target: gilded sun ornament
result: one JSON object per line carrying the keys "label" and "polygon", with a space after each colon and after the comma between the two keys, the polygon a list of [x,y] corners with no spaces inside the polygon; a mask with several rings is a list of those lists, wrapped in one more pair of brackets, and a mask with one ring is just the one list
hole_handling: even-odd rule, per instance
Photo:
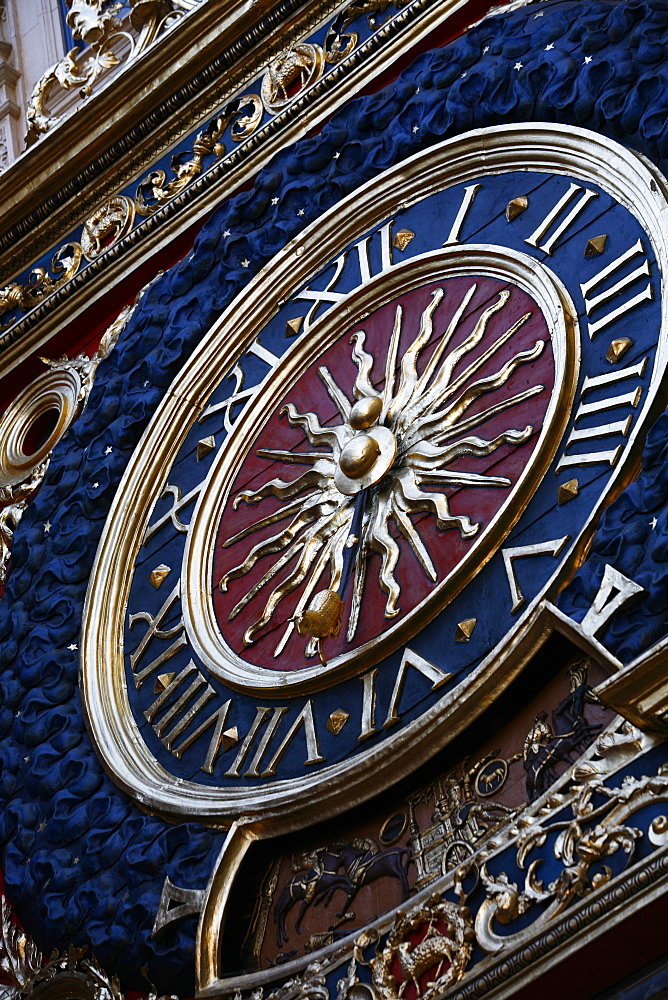
{"label": "gilded sun ornament", "polygon": [[[274,463],[307,467],[293,479],[271,478],[256,490],[243,490],[235,496],[233,506],[258,504],[269,497],[279,498],[281,506],[222,542],[228,548],[276,524],[280,530],[258,541],[245,558],[220,578],[219,589],[226,593],[230,582],[247,574],[262,560],[268,567],[228,612],[231,621],[262,591],[269,592],[261,615],[246,628],[242,641],[249,647],[266,626],[284,626],[273,656],[280,656],[295,628],[301,624],[313,595],[323,588],[345,600],[348,585],[352,589],[346,635],[349,644],[355,638],[365,589],[373,585],[369,577],[370,555],[380,555],[377,584],[386,597],[384,617],[391,620],[400,614],[401,587],[395,573],[404,553],[398,539],[404,538],[429,580],[436,583],[439,578],[416,515],[432,515],[440,532],[457,531],[463,539],[473,538],[481,527],[474,514],[453,514],[445,491],[469,487],[505,488],[513,485],[509,477],[451,468],[463,456],[485,458],[504,446],[519,447],[533,435],[534,426],[510,427],[488,439],[474,433],[484,423],[545,390],[540,383],[480,407],[475,401],[504,386],[519,367],[537,360],[546,344],[539,338],[532,347],[515,353],[490,373],[477,376],[533,315],[530,310],[515,320],[486,348],[483,341],[491,318],[505,309],[512,293],[504,288],[484,307],[470,333],[461,339],[461,327],[478,286],[475,282],[465,291],[443,333],[435,335],[435,318],[445,290],[436,287],[421,314],[417,333],[401,357],[399,349],[405,317],[401,303],[396,308],[384,364],[365,350],[366,333],[360,328],[351,335],[352,357],[357,369],[350,398],[327,367],[321,366],[317,373],[338,414],[334,422],[323,424],[316,412],[301,413],[293,402],[287,402],[280,411],[291,427],[300,428],[312,448],[307,451],[260,448],[255,454]],[[293,617],[279,621],[281,602],[303,586]],[[312,657],[319,649],[319,638],[311,628],[305,654]]]}

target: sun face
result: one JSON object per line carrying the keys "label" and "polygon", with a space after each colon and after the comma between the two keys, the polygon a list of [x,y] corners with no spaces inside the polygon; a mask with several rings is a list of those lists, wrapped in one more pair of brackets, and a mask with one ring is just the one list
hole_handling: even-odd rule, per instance
{"label": "sun face", "polygon": [[[473,281],[453,286],[455,298],[443,287],[434,287],[412,330],[403,304],[395,305],[392,328],[385,333],[385,350],[374,355],[366,349],[367,333],[360,326],[350,335],[350,356],[358,372],[350,385],[324,364],[317,369],[321,390],[336,407],[328,422],[312,410],[300,411],[298,398],[287,401],[280,409],[281,419],[301,433],[293,448],[259,447],[255,456],[280,468],[282,475],[267,477],[257,489],[242,489],[233,496],[233,510],[261,504],[273,496],[279,503],[237,532],[220,536],[224,550],[247,552],[218,579],[219,590],[226,595],[234,581],[250,580],[226,615],[231,622],[241,615],[244,621],[243,644],[249,648],[268,631],[278,636],[272,654],[279,659],[303,617],[323,590],[338,595],[349,611],[344,625],[346,643],[355,642],[363,600],[374,590],[384,594],[383,617],[389,621],[400,615],[403,595],[397,572],[409,549],[428,582],[437,584],[440,572],[433,551],[433,523],[445,540],[450,532],[465,541],[477,535],[482,521],[476,511],[476,490],[506,490],[514,485],[511,476],[488,473],[497,452],[506,454],[527,442],[534,433],[534,424],[512,419],[528,400],[546,391],[543,384],[515,377],[520,369],[538,360],[546,347],[544,336],[527,340],[524,329],[535,313],[530,309],[518,315],[519,291],[505,287],[493,294]],[[471,504],[466,512],[454,513],[450,497],[463,489]],[[316,654],[319,640],[313,631],[303,650],[307,658]],[[480,459],[480,472],[461,467]],[[519,338],[523,349],[511,349]],[[240,544],[250,538],[250,551]]]}

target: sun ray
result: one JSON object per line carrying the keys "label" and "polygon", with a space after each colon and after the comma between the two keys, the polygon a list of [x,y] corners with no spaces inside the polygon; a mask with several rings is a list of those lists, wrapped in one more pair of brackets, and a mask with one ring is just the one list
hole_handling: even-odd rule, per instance
{"label": "sun ray", "polygon": [[356,557],[351,604],[347,633],[347,641],[352,642],[357,629],[363,596],[367,565],[367,551],[366,536],[367,530],[364,526]]}
{"label": "sun ray", "polygon": [[323,452],[310,452],[292,451],[280,449],[260,448],[256,451],[256,456],[274,461],[285,462],[291,464],[312,464],[322,459],[331,461],[331,456]]}
{"label": "sun ray", "polygon": [[275,610],[281,601],[301,585],[321,548],[340,526],[338,520],[342,515],[352,519],[352,509],[343,507],[336,511],[328,518],[324,519],[308,533],[309,537],[299,540],[303,542],[302,551],[295,566],[281,584],[274,589],[267,602],[260,618],[249,627],[244,634],[244,643],[249,646],[255,641],[255,637],[271,619]]}
{"label": "sun ray", "polygon": [[533,362],[543,352],[545,341],[539,340],[532,349],[520,352],[511,359],[496,373],[476,381],[466,389],[458,399],[453,402],[445,409],[432,415],[421,422],[420,427],[422,431],[427,427],[438,422],[442,427],[452,426],[465,411],[478,397],[484,393],[502,387],[520,365]]}
{"label": "sun ray", "polygon": [[325,428],[321,426],[317,415],[310,412],[303,414],[299,413],[292,403],[287,403],[280,409],[280,416],[287,415],[288,421],[291,426],[299,426],[304,430],[311,444],[317,446],[321,444],[329,445],[336,455],[345,445],[346,441],[352,436],[352,430],[347,432],[345,424]]}
{"label": "sun ray", "polygon": [[235,498],[234,506],[235,510],[241,502],[248,504],[254,504],[271,495],[283,500],[292,498],[307,489],[314,488],[324,488],[333,479],[334,465],[330,459],[326,462],[317,463],[315,467],[304,473],[295,480],[289,481],[278,478],[269,481],[257,490],[244,490]]}
{"label": "sun ray", "polygon": [[354,345],[352,355],[358,367],[358,375],[355,380],[353,391],[356,400],[366,397],[375,397],[380,395],[371,380],[371,375],[374,359],[364,348],[366,334],[362,329],[352,334],[351,343]]}
{"label": "sun ray", "polygon": [[494,314],[502,309],[508,300],[510,293],[504,290],[499,293],[498,300],[485,309],[476,323],[473,330],[458,348],[454,349],[443,362],[440,369],[431,386],[422,397],[418,399],[415,406],[408,409],[399,421],[399,425],[402,429],[407,427],[430,413],[435,406],[441,405],[442,395],[448,388],[453,370],[459,361],[479,344],[485,333],[490,319]]}
{"label": "sun ray", "polygon": [[337,407],[345,422],[348,419],[351,408],[351,403],[345,394],[341,389],[331,374],[327,367],[323,366],[318,369],[318,373],[325,386],[330,397]]}
{"label": "sun ray", "polygon": [[347,536],[347,525],[344,525],[335,536],[324,545],[317,559],[309,580],[296,606],[294,614],[287,624],[283,634],[274,651],[274,658],[280,656],[295,628],[294,619],[298,617],[306,608],[311,597],[322,576],[333,549],[337,544],[339,538],[343,538],[344,543]]}
{"label": "sun ray", "polygon": [[431,301],[422,314],[420,328],[418,334],[403,356],[401,367],[401,374],[398,392],[387,412],[387,419],[391,420],[400,414],[413,397],[418,380],[417,365],[420,354],[430,339],[433,332],[433,314],[445,295],[442,288],[434,290],[431,294]]}
{"label": "sun ray", "polygon": [[286,519],[294,514],[299,515],[303,509],[312,509],[314,505],[307,502],[312,499],[317,500],[320,505],[327,502],[336,503],[336,497],[340,495],[335,489],[331,489],[325,494],[311,494],[305,497],[301,497],[284,507],[279,509],[247,526],[223,542],[223,547],[229,547],[265,527]]}
{"label": "sun ray", "polygon": [[435,444],[443,444],[452,437],[467,433],[470,430],[507,409],[519,404],[546,390],[544,385],[536,385],[470,416],[453,427],[448,427],[443,433],[439,433],[436,427],[433,432],[431,441]]}
{"label": "sun ray", "polygon": [[407,511],[402,508],[399,496],[394,496],[393,501],[393,511],[397,524],[413,550],[416,557],[431,581],[436,583],[437,577],[437,572],[423,542],[411,521]]}
{"label": "sun ray", "polygon": [[392,401],[395,381],[397,358],[403,320],[403,309],[399,304],[395,311],[395,317],[386,360],[385,381],[385,386],[383,394],[383,408],[380,419],[380,423],[387,423],[388,409]]}
{"label": "sun ray", "polygon": [[406,464],[417,470],[435,469],[443,466],[461,456],[468,455],[479,457],[485,457],[491,454],[504,444],[518,445],[524,443],[533,432],[533,426],[529,425],[522,430],[513,429],[503,432],[493,439],[489,440],[474,436],[463,438],[452,444],[442,447],[432,445],[428,442],[424,442],[413,450],[406,457]]}
{"label": "sun ray", "polygon": [[260,580],[255,583],[251,588],[238,602],[229,613],[228,620],[232,621],[269,582],[286,566],[303,546],[303,538],[295,542],[286,550],[282,554],[276,562],[271,565]]}
{"label": "sun ray", "polygon": [[[424,392],[442,357],[464,313],[477,289],[477,283],[474,283],[464,295],[451,320],[445,332],[442,336],[422,375],[418,381],[415,394],[417,398]],[[409,407],[408,414],[413,411]]]}
{"label": "sun ray", "polygon": [[444,469],[445,470],[422,470],[417,473],[417,479],[428,484],[439,485],[446,487],[467,487],[471,486],[488,487],[507,487],[512,485],[511,480],[506,477],[498,477],[477,473],[467,473]]}
{"label": "sun ray", "polygon": [[459,528],[462,537],[467,538],[478,532],[479,524],[473,524],[467,515],[452,515],[450,511],[447,498],[442,494],[423,492],[420,488],[414,472],[409,468],[404,468],[395,477],[395,481],[404,501],[416,512],[427,511],[436,515],[438,527],[442,530],[455,527]]}
{"label": "sun ray", "polygon": [[312,505],[305,508],[291,523],[288,527],[281,532],[256,544],[242,562],[228,571],[221,579],[218,586],[221,592],[225,592],[231,580],[236,579],[248,573],[257,563],[263,557],[274,554],[287,546],[292,544],[302,530],[319,518],[335,512],[336,508],[332,504],[332,509],[328,512],[323,512],[322,504],[317,506]]}
{"label": "sun ray", "polygon": [[397,605],[401,592],[399,586],[394,576],[394,572],[400,556],[400,550],[395,540],[388,531],[387,524],[391,511],[391,496],[386,498],[379,497],[371,532],[373,549],[382,556],[382,564],[379,576],[379,582],[382,590],[388,595],[385,611],[385,617],[390,618],[395,617],[401,612]]}
{"label": "sun ray", "polygon": [[[432,412],[436,405],[441,405],[463,387],[466,383],[521,327],[531,316],[532,312],[527,312],[514,324],[510,327],[485,351],[461,372],[457,377],[445,390],[441,396],[430,408]],[[417,429],[418,423],[414,421],[413,433]]]}

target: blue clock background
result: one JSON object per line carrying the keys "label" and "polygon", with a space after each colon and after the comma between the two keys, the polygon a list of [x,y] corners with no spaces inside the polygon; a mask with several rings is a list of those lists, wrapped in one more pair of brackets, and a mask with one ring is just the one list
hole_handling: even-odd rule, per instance
{"label": "blue clock background", "polygon": [[[207,328],[251,277],[302,228],[346,194],[412,153],[468,129],[501,123],[544,120],[589,127],[642,152],[666,171],[668,105],[668,5],[662,0],[580,4],[568,1],[535,4],[486,21],[451,45],[420,57],[398,80],[379,93],[351,103],[320,134],[280,154],[258,177],[253,189],[224,204],[200,233],[192,254],[149,290],[113,354],[100,366],[86,411],[55,451],[46,481],[17,529],[10,580],[0,608],[0,663],[3,700],[0,712],[0,831],[7,894],[43,951],[87,942],[108,971],[124,971],[124,988],[147,989],[142,966],[160,991],[193,993],[194,917],[176,924],[159,940],[150,938],[164,877],[183,887],[204,887],[223,837],[194,823],[171,825],[145,814],[106,777],[86,733],[78,691],[78,636],[88,576],[106,514],[127,461],[167,387]],[[643,610],[620,614],[603,641],[627,660],[665,634],[668,473],[668,421],[661,417],[649,435],[642,475],[604,515],[590,558],[559,602],[565,612],[580,615],[595,592],[607,560],[651,591]]]}
{"label": "blue clock background", "polygon": [[[401,721],[389,730],[383,729],[404,647],[376,665],[376,734],[358,744],[359,726],[353,721],[336,735],[325,728],[331,710],[343,708],[356,720],[361,716],[362,688],[358,677],[339,683],[323,680],[320,690],[310,693],[322,763],[304,767],[304,738],[295,737],[282,758],[275,778],[282,780],[307,775],[370,750],[415,719],[467,677],[516,623],[502,557],[500,552],[475,574],[475,584],[466,589],[407,643],[412,650],[454,677],[445,685],[432,692],[432,682],[415,670],[408,671],[398,709]],[[235,779],[225,778],[239,747],[218,755],[211,775],[202,770],[213,727],[177,759],[152,730],[170,702],[152,714],[151,705],[156,702],[155,677],[162,671],[178,675],[192,660],[215,693],[190,727],[174,743],[175,748],[229,698],[233,701],[224,727],[237,727],[242,737],[250,730],[259,703],[257,693],[235,691],[207,672],[189,641],[135,689],[135,677],[169,649],[176,636],[151,639],[134,665],[130,660],[149,630],[145,620],[132,618],[144,612],[156,617],[178,579],[187,536],[167,517],[174,499],[171,493],[158,502],[148,524],[160,527],[139,550],[129,602],[125,642],[128,692],[136,723],[151,752],[172,775],[199,783],[220,787],[267,784],[267,778],[244,775],[250,756]],[[586,190],[596,192],[574,224],[553,248],[552,257],[524,242],[569,189],[573,178],[537,172],[512,171],[484,178],[459,236],[464,243],[501,245],[538,259],[561,281],[575,302],[581,299],[580,282],[588,280],[639,240],[650,250],[644,231],[629,212],[590,182]],[[576,537],[588,519],[596,499],[610,475],[610,467],[599,463],[577,467],[580,494],[565,507],[557,505],[557,485],[575,474],[574,468],[554,476],[563,449],[561,445],[529,505],[502,545],[531,545],[566,536]],[[176,455],[167,479],[185,497],[205,478],[217,452],[197,459],[197,440],[210,436],[224,448],[226,412],[214,407],[234,394],[238,377],[229,374],[215,391]],[[439,249],[465,194],[462,183],[393,214],[392,233],[406,229],[416,234],[404,252],[394,249],[394,264]],[[631,368],[647,357],[645,376],[621,381],[616,392],[642,386],[645,399],[657,348],[656,331],[661,325],[661,291],[657,263],[649,253],[653,298],[632,312],[633,343],[618,368]],[[630,318],[623,317],[606,332],[590,340],[585,319],[580,332],[581,357],[580,388],[586,376],[612,371],[605,357],[611,337],[627,331]],[[309,308],[296,292],[267,324],[259,336],[260,346],[280,358],[298,337],[285,335],[288,322]],[[516,571],[528,604],[551,576],[556,564],[550,554],[518,565]],[[305,703],[305,698],[290,699],[277,693],[273,703],[291,705],[259,766],[260,774]],[[258,384],[269,369],[249,351],[230,367],[242,372],[244,390]],[[359,283],[358,255],[352,250],[333,290],[349,292]],[[589,235],[608,233],[604,257],[583,257]],[[381,242],[378,227],[367,235],[372,269],[381,269]],[[509,224],[504,207],[519,194],[528,196],[529,208]],[[452,643],[459,621],[476,618],[476,628],[468,643]],[[330,288],[336,269],[332,264],[307,282],[311,290]],[[151,570],[160,564],[174,568],[158,590],[150,583]],[[175,598],[161,628],[177,628],[183,607]],[[195,498],[178,515],[186,525],[194,516]],[[601,451],[625,442],[620,433],[599,446]],[[172,697],[176,699],[191,684],[192,673]],[[448,545],[448,535],[442,534],[438,544]],[[470,515],[476,520],[474,496]],[[518,426],[511,414],[508,426]],[[375,584],[369,579],[364,594]],[[645,276],[633,291],[646,284]]]}

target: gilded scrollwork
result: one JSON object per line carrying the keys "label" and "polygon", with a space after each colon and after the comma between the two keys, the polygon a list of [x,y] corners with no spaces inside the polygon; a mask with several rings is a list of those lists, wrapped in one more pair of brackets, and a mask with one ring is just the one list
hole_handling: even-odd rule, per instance
{"label": "gilded scrollwork", "polygon": [[298,43],[280,52],[270,63],[262,82],[261,91],[262,99],[268,112],[275,115],[296,96],[292,89],[296,87],[298,92],[314,84],[323,73],[325,62],[323,49],[318,44]]}
{"label": "gilded scrollwork", "polygon": [[332,23],[325,38],[324,49],[326,59],[328,63],[336,63],[347,57],[357,46],[359,37],[357,32],[346,30],[358,19],[366,14],[369,27],[374,31],[377,26],[377,15],[384,13],[390,5],[399,10],[407,0],[363,0],[355,0],[339,14]]}
{"label": "gilded scrollwork", "polygon": [[[14,323],[13,315],[18,311],[26,312],[45,298],[65,285],[78,272],[82,258],[82,248],[78,242],[72,241],[61,246],[54,254],[51,261],[51,275],[45,268],[40,266],[33,269],[25,285],[14,282],[0,290],[0,331],[7,329]],[[11,318],[2,320],[7,316]]]}
{"label": "gilded scrollwork", "polygon": [[78,88],[81,98],[85,99],[91,95],[96,83],[107,71],[132,61],[154,41],[162,32],[194,6],[198,0],[130,0],[131,11],[127,27],[119,18],[124,4],[115,0],[66,0],[68,8],[67,22],[75,39],[84,42],[84,48],[77,44],[37,82],[30,98],[27,114],[27,142],[32,142],[57,125],[62,118],[49,113],[48,106],[55,90],[68,91]]}
{"label": "gilded scrollwork", "polygon": [[[626,855],[621,864],[622,869],[628,866],[639,842],[646,835],[651,845],[660,846],[667,841],[668,817],[663,816],[652,819],[646,834],[628,821],[646,806],[668,801],[668,766],[662,765],[656,775],[637,778],[626,775],[619,787],[610,787],[594,777],[574,789],[575,794],[568,804],[573,817],[565,821],[558,807],[563,804],[563,797],[555,797],[534,817],[528,817],[517,825],[520,832],[516,848],[516,865],[525,874],[523,885],[515,881],[505,872],[492,874],[484,863],[480,870],[480,881],[486,896],[475,913],[475,930],[478,942],[486,952],[495,953],[518,943],[528,934],[553,921],[572,903],[609,882],[613,877],[613,868],[604,861]],[[561,865],[559,874],[546,885],[540,875],[545,859],[545,847],[549,842],[554,859]],[[526,918],[513,933],[514,922],[535,911],[535,919],[526,926]],[[459,880],[469,873],[472,865],[469,861],[456,873]],[[497,931],[497,926],[509,929],[503,934]]]}
{"label": "gilded scrollwork", "polygon": [[[47,958],[38,948],[33,940],[18,923],[8,901],[4,895],[0,895],[0,972],[4,981],[0,986],[0,1000],[25,1000],[29,997],[39,1000],[56,1000],[65,996],[76,996],[81,1000],[125,1000],[118,978],[107,973],[88,950],[87,946],[77,947],[71,946],[64,952],[55,951]],[[146,1000],[177,1000],[177,996],[159,996],[152,984]]]}
{"label": "gilded scrollwork", "polygon": [[[327,986],[322,963],[318,961],[314,961],[307,966],[302,975],[288,980],[276,989],[266,994],[261,986],[254,990],[250,996],[250,1000],[303,1000],[330,1000],[329,990]],[[236,991],[233,1000],[242,1000],[242,992]]]}
{"label": "gilded scrollwork", "polygon": [[15,921],[9,903],[3,894],[0,898],[0,927],[1,931],[0,948],[0,968],[3,974],[3,978],[10,981],[0,986],[0,999],[5,1000],[15,1000],[28,984],[39,972],[43,966],[44,957],[33,941]]}
{"label": "gilded scrollwork", "polygon": [[471,956],[475,937],[470,912],[464,904],[465,894],[462,890],[457,904],[444,899],[436,892],[426,901],[416,905],[407,911],[399,910],[383,947],[378,949],[375,958],[370,962],[373,973],[373,984],[379,996],[385,1000],[396,1000],[403,997],[408,986],[412,984],[418,1000],[433,1000],[458,981],[465,975]]}
{"label": "gilded scrollwork", "polygon": [[[389,8],[402,9],[407,0],[355,0],[332,20],[323,46],[305,41],[291,44],[271,60],[260,82],[261,94],[247,93],[233,99],[196,137],[191,148],[174,154],[169,169],[155,168],[140,181],[133,198],[122,193],[110,198],[85,220],[80,242],[71,241],[58,248],[51,264],[57,275],[54,279],[43,266],[34,268],[27,282],[13,282],[0,290],[0,332],[13,326],[19,316],[68,283],[79,271],[82,263],[93,261],[134,228],[137,216],[149,216],[181,192],[217,160],[229,154],[223,139],[226,135],[238,144],[248,139],[258,130],[267,114],[274,116],[290,104],[294,97],[322,77],[328,67],[348,57],[359,44],[359,31],[347,30],[365,16],[372,31],[378,27],[377,17]],[[56,93],[78,91],[83,101],[91,96],[100,77],[123,64],[131,62],[177,20],[196,8],[202,0],[131,0],[127,20],[120,20],[123,5],[115,0],[67,0],[69,26],[79,42],[36,83],[28,105],[26,138],[29,144],[58,125],[62,118],[48,109]],[[58,266],[68,260],[68,267]]]}
{"label": "gilded scrollwork", "polygon": [[171,166],[173,176],[170,180],[166,171],[162,169],[153,171],[139,183],[135,197],[135,206],[138,213],[144,216],[150,215],[183,190],[204,170],[206,157],[212,155],[219,159],[226,154],[226,148],[220,140],[232,122],[230,134],[235,142],[242,142],[254,132],[263,117],[263,106],[260,97],[254,94],[247,94],[233,101],[196,136],[192,150],[181,151],[172,157]]}
{"label": "gilded scrollwork", "polygon": [[[99,363],[109,356],[146,289],[144,287],[132,303],[124,307],[102,337],[97,352],[91,357],[81,354],[74,358],[41,359],[49,369],[28,385],[0,416],[0,586],[5,584],[14,533],[30,501],[40,486],[48,468],[52,449],[84,408],[91,390]],[[29,444],[31,434],[38,427],[42,432],[35,445]]]}

